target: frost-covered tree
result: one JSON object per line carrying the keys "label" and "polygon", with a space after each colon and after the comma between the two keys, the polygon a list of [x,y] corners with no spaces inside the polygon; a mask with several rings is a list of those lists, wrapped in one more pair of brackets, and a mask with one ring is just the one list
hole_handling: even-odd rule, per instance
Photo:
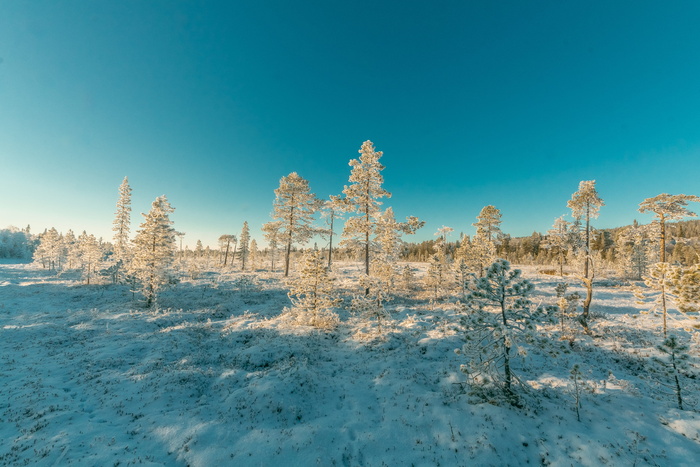
{"label": "frost-covered tree", "polygon": [[345,223],[342,235],[344,240],[340,243],[363,251],[366,275],[370,275],[370,254],[372,247],[372,239],[377,221],[381,214],[380,207],[382,203],[380,199],[384,197],[390,198],[391,194],[382,187],[383,179],[381,172],[385,167],[378,161],[384,154],[380,151],[376,151],[371,141],[365,141],[361,146],[359,159],[352,159],[348,164],[352,167],[349,179],[350,185],[345,186],[343,192],[349,211],[352,215]]}
{"label": "frost-covered tree", "polygon": [[527,280],[522,279],[520,270],[511,270],[508,261],[500,259],[488,267],[484,277],[475,279],[470,285],[470,291],[465,298],[462,322],[465,332],[465,345],[456,353],[467,355],[468,361],[461,368],[474,386],[493,385],[503,390],[506,397],[511,403],[517,403],[517,398],[513,390],[513,385],[517,378],[514,372],[512,359],[516,356],[511,352],[515,347],[524,355],[524,349],[519,349],[519,344],[533,340],[536,334],[536,326],[545,310],[541,308],[535,308],[529,298],[535,286]]}
{"label": "frost-covered tree", "polygon": [[450,287],[452,283],[452,279],[451,260],[448,256],[447,249],[448,242],[447,238],[453,229],[446,226],[441,226],[434,235],[438,237],[433,246],[435,253],[429,260],[429,266],[424,281],[427,288],[432,291],[434,301],[438,301]]}
{"label": "frost-covered tree", "polygon": [[249,255],[249,260],[250,268],[254,271],[256,270],[259,262],[259,251],[256,239],[252,239],[250,242]]}
{"label": "frost-covered tree", "polygon": [[249,227],[247,221],[244,221],[241,233],[239,239],[239,253],[241,261],[241,267],[244,272],[246,268],[246,263],[249,259],[250,247],[249,245],[250,241],[250,236]]}
{"label": "frost-covered tree", "polygon": [[392,264],[398,262],[402,241],[401,243],[402,226],[395,219],[393,210],[390,206],[383,213],[379,215],[375,229],[375,235],[374,239],[377,247],[376,252],[377,259],[381,262]]}
{"label": "frost-covered tree", "polygon": [[156,298],[160,289],[174,280],[171,269],[175,254],[176,247],[175,242],[175,231],[169,217],[174,211],[165,196],[160,196],[153,201],[151,209],[147,214],[143,214],[144,220],[134,238],[132,248],[133,252],[129,272],[141,286],[142,293],[146,299],[146,306],[150,307]]}
{"label": "frost-covered tree", "polygon": [[280,222],[280,241],[284,242],[286,248],[285,255],[285,264],[284,277],[289,276],[290,259],[293,243],[305,244],[316,232],[313,226],[313,217],[320,207],[320,202],[310,190],[309,182],[293,171],[287,176],[281,178],[279,187],[275,191],[276,198],[273,204],[272,218]]}
{"label": "frost-covered tree", "polygon": [[660,358],[655,358],[656,361],[661,364],[667,376],[673,378],[673,387],[676,397],[679,410],[684,410],[683,405],[681,378],[688,369],[688,361],[689,357],[688,350],[688,346],[681,343],[676,336],[672,335],[663,341],[661,345],[656,348],[664,355]]}
{"label": "frost-covered tree", "polygon": [[412,267],[407,264],[402,268],[401,273],[401,285],[406,292],[409,292],[414,289],[415,285],[415,274]]}
{"label": "frost-covered tree", "polygon": [[472,240],[466,235],[462,240],[460,246],[456,252],[457,259],[463,261],[469,269],[479,276],[483,277],[485,267],[495,260],[496,250],[495,244],[484,235],[475,235]]}
{"label": "frost-covered tree", "polygon": [[31,258],[34,248],[32,237],[29,232],[29,228],[25,229],[20,229],[14,226],[10,226],[4,229],[0,229],[0,258],[11,258],[26,259]]}
{"label": "frost-covered tree", "polygon": [[328,254],[328,268],[332,267],[333,243],[333,238],[335,234],[334,228],[336,221],[342,218],[342,214],[346,211],[347,206],[343,198],[339,196],[331,195],[330,198],[323,203],[322,215],[326,220],[328,227],[323,233],[328,236],[329,241]]}
{"label": "frost-covered tree", "polygon": [[268,248],[270,263],[271,272],[275,270],[275,264],[277,256],[281,233],[282,221],[273,221],[267,223],[262,226],[263,235],[268,244]]}
{"label": "frost-covered tree", "polygon": [[502,236],[502,232],[500,228],[501,220],[501,211],[492,205],[488,205],[483,208],[482,209],[477,217],[477,222],[473,224],[477,229],[477,236],[481,236],[497,244],[498,239]]}
{"label": "frost-covered tree", "polygon": [[391,298],[389,290],[383,286],[383,283],[380,278],[365,275],[360,278],[360,286],[365,289],[365,294],[356,297],[352,299],[350,309],[354,312],[358,314],[361,319],[370,323],[375,321],[377,325],[377,334],[381,335],[386,324],[390,317],[390,313],[386,310],[385,305]]}
{"label": "frost-covered tree", "polygon": [[70,228],[63,236],[63,242],[65,258],[65,265],[68,270],[80,268],[80,252],[78,240],[75,236],[74,232]]}
{"label": "frost-covered tree", "polygon": [[112,229],[114,233],[113,240],[114,259],[115,263],[113,271],[113,280],[117,282],[123,279],[123,271],[126,267],[130,259],[130,241],[131,209],[131,196],[132,190],[128,182],[128,177],[125,176],[119,188],[119,197],[116,206],[116,211]]}
{"label": "frost-covered tree", "polygon": [[658,225],[659,245],[659,262],[666,262],[666,221],[680,220],[685,217],[697,217],[697,215],[686,207],[689,202],[700,202],[700,197],[692,195],[686,195],[682,194],[676,195],[671,195],[663,193],[652,198],[648,198],[640,204],[639,211],[643,213],[650,212],[655,214],[654,223]]}
{"label": "frost-covered tree", "polygon": [[648,274],[644,276],[644,282],[648,290],[636,289],[635,294],[640,303],[645,303],[647,298],[652,298],[653,304],[650,311],[660,310],[663,318],[663,336],[667,338],[668,320],[668,300],[674,302],[679,311],[686,313],[700,310],[700,265],[694,265],[686,268],[665,262],[658,262],[648,267]]}
{"label": "frost-covered tree", "polygon": [[553,250],[557,255],[560,273],[563,278],[563,267],[567,253],[572,247],[573,242],[572,237],[572,224],[566,221],[563,216],[556,219],[551,229],[547,233],[547,238],[545,243],[545,247]]}
{"label": "frost-covered tree", "polygon": [[52,227],[40,236],[40,240],[33,257],[35,262],[41,263],[43,267],[53,271],[57,271],[61,269],[65,258],[65,247],[62,237],[56,229]]}
{"label": "frost-covered tree", "polygon": [[441,257],[447,259],[448,255],[447,249],[448,245],[448,236],[455,230],[450,227],[444,225],[438,229],[434,235],[438,238],[437,239],[434,245],[435,252]]}
{"label": "frost-covered tree", "polygon": [[576,311],[581,297],[577,292],[566,294],[569,283],[560,283],[555,287],[555,291],[557,298],[557,311],[560,327],[561,338],[569,341],[572,345],[576,337],[575,331],[571,328],[570,323],[576,315]]}
{"label": "frost-covered tree", "polygon": [[691,202],[700,202],[700,198],[693,195],[671,195],[663,193],[652,198],[648,198],[640,204],[639,212],[653,212],[655,216],[654,223],[658,225],[659,245],[659,262],[651,270],[644,283],[659,291],[659,299],[663,314],[663,322],[664,338],[667,334],[667,288],[674,279],[666,276],[670,274],[679,274],[678,269],[666,264],[666,221],[679,220],[685,217],[696,217],[696,214],[685,207]]}
{"label": "frost-covered tree", "polygon": [[93,234],[88,234],[84,231],[78,238],[78,250],[81,266],[82,275],[88,285],[90,284],[91,280],[99,270],[104,257],[104,252],[99,243]]}
{"label": "frost-covered tree", "polygon": [[591,180],[580,182],[578,191],[573,194],[571,200],[567,201],[567,206],[571,209],[573,218],[580,222],[585,221],[584,233],[583,237],[584,259],[583,274],[581,279],[587,291],[587,295],[582,305],[583,310],[579,320],[585,331],[589,333],[589,325],[590,307],[593,292],[592,288],[592,284],[594,277],[594,271],[589,267],[592,263],[591,248],[591,229],[590,220],[598,217],[599,213],[600,207],[604,206],[604,202],[599,196],[595,187],[595,180]]}
{"label": "frost-covered tree", "polygon": [[452,272],[446,259],[437,253],[431,256],[424,280],[426,287],[432,292],[433,300],[436,301],[442,298],[446,292],[450,287],[452,283]]}
{"label": "frost-covered tree", "polygon": [[237,239],[235,235],[228,234],[224,234],[219,237],[219,249],[223,256],[222,263],[223,261],[223,268],[227,265],[231,244],[234,244],[234,251],[232,256],[235,255],[235,246],[237,242]]}
{"label": "frost-covered tree", "polygon": [[325,264],[325,259],[319,251],[310,250],[305,253],[302,259],[302,266],[298,276],[291,279],[288,284],[290,288],[288,295],[292,303],[291,313],[296,324],[307,325],[320,328],[334,328],[339,322],[338,316],[333,310],[341,301],[336,295],[333,284],[333,280]]}
{"label": "frost-covered tree", "polygon": [[669,292],[673,297],[678,310],[684,313],[700,311],[700,264],[696,264],[686,267],[676,267],[676,273],[671,276],[671,280],[669,286]]}
{"label": "frost-covered tree", "polygon": [[618,236],[616,242],[616,246],[617,266],[626,276],[641,280],[647,272],[649,266],[653,263],[657,261],[657,253],[655,247],[652,248],[650,225],[639,225],[635,220],[634,224],[624,229]]}
{"label": "frost-covered tree", "polygon": [[203,257],[204,252],[204,248],[202,243],[201,240],[197,240],[194,252],[195,257],[199,259]]}

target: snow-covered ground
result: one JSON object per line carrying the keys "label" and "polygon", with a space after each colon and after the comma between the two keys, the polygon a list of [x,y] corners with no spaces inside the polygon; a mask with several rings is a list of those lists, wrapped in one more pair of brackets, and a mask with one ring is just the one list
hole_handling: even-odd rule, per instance
{"label": "snow-covered ground", "polygon": [[[683,378],[687,410],[678,410],[670,382],[651,359],[661,338],[660,317],[641,313],[629,286],[610,281],[596,287],[592,310],[604,316],[593,323],[594,337],[579,336],[573,346],[558,340],[554,327],[542,331],[551,335],[550,345],[531,349],[515,368],[530,388],[523,392],[524,409],[476,402],[467,394],[459,368],[464,358],[453,351],[463,344],[457,328],[458,307],[453,301],[431,305],[424,296],[400,294],[390,305],[393,320],[382,336],[349,312],[340,309],[342,325],[332,333],[291,325],[281,310],[290,303],[278,276],[263,275],[254,280],[240,280],[240,273],[221,275],[211,271],[164,292],[156,309],[144,310],[126,286],[80,285],[69,275],[58,277],[25,264],[0,264],[0,464],[7,465],[322,465],[402,466],[407,465],[697,465],[700,460],[700,415],[697,411],[699,379]],[[577,421],[568,372],[578,362],[590,390],[582,395],[581,421]],[[557,277],[539,275],[531,268],[529,276],[537,286],[535,301],[552,304]],[[359,265],[341,265],[339,283],[349,299]],[[672,324],[686,343],[696,330],[688,318]],[[691,361],[698,369],[697,347],[693,347]]]}

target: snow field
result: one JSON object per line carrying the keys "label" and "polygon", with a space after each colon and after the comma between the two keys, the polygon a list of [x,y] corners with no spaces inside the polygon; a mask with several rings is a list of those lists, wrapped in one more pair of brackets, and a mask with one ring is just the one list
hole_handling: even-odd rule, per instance
{"label": "snow field", "polygon": [[[369,465],[695,465],[700,455],[700,416],[696,410],[676,410],[672,393],[650,359],[660,339],[660,317],[641,313],[629,287],[613,283],[594,290],[593,311],[602,315],[592,326],[597,337],[579,336],[573,346],[558,340],[555,327],[542,329],[553,337],[548,346],[527,348],[528,357],[515,360],[517,374],[529,384],[523,391],[524,409],[473,402],[459,367],[464,358],[453,351],[463,344],[457,328],[459,306],[448,300],[430,306],[420,293],[399,294],[390,305],[392,321],[381,337],[374,334],[374,326],[340,308],[341,326],[331,333],[292,325],[280,311],[290,304],[279,276],[264,273],[241,280],[241,274],[208,272],[164,292],[155,310],[143,309],[125,286],[77,285],[68,276],[56,277],[27,265],[1,264],[0,273],[0,464],[17,465]],[[573,410],[569,372],[574,363],[580,364],[589,390],[582,395],[581,423]],[[525,271],[536,285],[535,302],[554,303],[553,289],[559,278]],[[354,292],[359,265],[339,265],[338,286],[347,300]],[[697,403],[698,379],[684,379],[689,405]],[[686,338],[696,329],[677,331]],[[697,347],[691,361],[698,364]]]}

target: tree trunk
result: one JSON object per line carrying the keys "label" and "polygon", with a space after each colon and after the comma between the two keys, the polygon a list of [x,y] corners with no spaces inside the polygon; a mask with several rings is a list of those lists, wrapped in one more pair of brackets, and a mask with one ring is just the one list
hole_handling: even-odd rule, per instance
{"label": "tree trunk", "polygon": [[332,249],[333,231],[334,219],[334,215],[335,214],[331,213],[330,222],[329,246],[328,259],[328,267],[329,271],[332,265]]}
{"label": "tree trunk", "polygon": [[590,257],[590,222],[589,207],[587,203],[586,212],[586,223],[585,234],[586,232],[585,241],[585,248],[586,260],[584,264],[584,278],[589,278],[589,266],[588,261]]}
{"label": "tree trunk", "polygon": [[[511,347],[508,343],[506,338],[504,335],[503,339],[504,353],[504,365],[505,387],[505,391],[508,396],[512,396],[512,374],[510,366],[510,353]],[[507,329],[507,320],[505,310],[505,291],[503,291],[504,296],[501,301],[501,311],[503,324],[505,329]]]}
{"label": "tree trunk", "polygon": [[224,268],[227,264],[227,260],[229,249],[230,244],[230,240],[228,240],[226,246],[225,254],[224,259],[223,266]]}
{"label": "tree trunk", "polygon": [[663,331],[664,339],[668,338],[667,337],[667,307],[666,303],[665,282],[665,272],[661,279],[661,296],[663,316]]}
{"label": "tree trunk", "polygon": [[[590,278],[582,278],[582,282],[586,288],[587,294],[582,306],[583,308],[582,314],[579,316],[578,320],[582,326],[586,334],[591,334],[589,327],[589,314],[590,304],[592,300],[592,283],[594,277],[592,273]],[[587,257],[587,262],[589,260]]]}
{"label": "tree trunk", "polygon": [[660,262],[666,262],[665,237],[666,239],[665,226],[665,221],[664,216],[662,213],[660,216]]}
{"label": "tree trunk", "polygon": [[291,248],[292,244],[291,240],[291,236],[290,234],[286,249],[285,262],[285,268],[284,277],[288,277],[289,272],[290,260]]}

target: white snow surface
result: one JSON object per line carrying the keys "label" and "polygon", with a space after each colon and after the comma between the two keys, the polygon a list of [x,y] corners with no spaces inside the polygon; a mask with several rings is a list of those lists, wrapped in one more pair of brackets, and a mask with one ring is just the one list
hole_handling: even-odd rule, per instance
{"label": "white snow surface", "polygon": [[[602,315],[593,325],[594,336],[580,335],[573,346],[558,340],[555,325],[541,330],[552,337],[549,346],[528,349],[528,355],[517,364],[516,371],[525,382],[522,408],[483,402],[469,395],[459,368],[465,358],[453,352],[464,342],[457,328],[459,307],[452,300],[431,305],[421,294],[399,295],[389,306],[393,318],[388,329],[378,337],[371,326],[341,308],[342,326],[331,332],[290,325],[282,310],[290,304],[279,274],[261,273],[255,281],[239,281],[240,273],[207,272],[195,281],[187,279],[163,293],[154,309],[145,309],[125,285],[79,285],[71,274],[56,275],[26,264],[0,264],[0,465],[251,465],[320,466],[623,465],[696,466],[700,460],[700,415],[697,410],[698,378],[683,379],[688,410],[678,410],[670,383],[651,360],[661,339],[661,317],[639,312],[649,306],[636,304],[630,285],[603,280],[594,288],[593,311]],[[578,362],[592,391],[583,395],[580,422],[576,419],[568,371]],[[532,267],[524,274],[536,284],[535,302],[552,303],[557,277],[541,275]],[[361,266],[349,263],[338,266],[339,284],[346,299],[351,298]],[[674,332],[688,341],[698,322],[675,313]],[[691,363],[697,375],[698,347],[692,347]]]}

